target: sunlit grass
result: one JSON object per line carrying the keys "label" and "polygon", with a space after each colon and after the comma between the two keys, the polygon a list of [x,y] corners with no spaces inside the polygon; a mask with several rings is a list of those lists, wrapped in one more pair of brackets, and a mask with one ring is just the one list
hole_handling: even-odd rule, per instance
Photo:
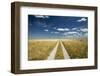
{"label": "sunlit grass", "polygon": [[[28,60],[46,60],[47,58],[50,54],[53,48],[56,46],[57,42],[56,40],[52,41],[54,40],[47,41],[49,40],[42,40],[44,41],[40,40],[29,40],[28,43]],[[73,39],[67,39],[65,40],[61,40],[64,45],[64,46],[68,53],[71,59],[76,59],[87,58],[88,56],[88,47],[87,40],[86,39],[82,39],[78,40],[77,38],[77,40]],[[55,59],[64,59],[63,52],[61,46],[61,44],[59,44],[57,50],[55,57]]]}
{"label": "sunlit grass", "polygon": [[30,40],[28,43],[28,60],[43,60],[47,59],[47,58],[52,50],[55,46],[57,42],[55,41],[42,41]]}
{"label": "sunlit grass", "polygon": [[88,47],[87,40],[83,39],[79,40],[72,39],[74,40],[69,40],[63,41],[63,43],[68,53],[71,58],[71,59],[75,59],[78,58],[76,59],[83,58],[87,58],[88,56]]}

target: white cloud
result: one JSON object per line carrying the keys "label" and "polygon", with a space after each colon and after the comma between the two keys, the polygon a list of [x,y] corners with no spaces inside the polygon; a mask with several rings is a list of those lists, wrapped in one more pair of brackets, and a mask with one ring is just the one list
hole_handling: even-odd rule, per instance
{"label": "white cloud", "polygon": [[69,29],[67,28],[63,29],[66,31],[69,31]]}
{"label": "white cloud", "polygon": [[76,35],[80,36],[82,34],[78,34],[80,33],[73,31],[69,31],[71,32],[67,32],[63,33],[64,36],[69,35]]}
{"label": "white cloud", "polygon": [[85,32],[89,31],[88,30],[87,28],[81,28],[80,31]]}
{"label": "white cloud", "polygon": [[49,18],[49,16],[41,15],[35,15],[36,18]]}
{"label": "white cloud", "polygon": [[58,31],[69,31],[69,29],[67,28],[57,28]]}
{"label": "white cloud", "polygon": [[46,29],[44,31],[48,32],[50,30]]}
{"label": "white cloud", "polygon": [[58,34],[60,32],[55,32],[53,33]]}
{"label": "white cloud", "polygon": [[71,32],[68,32],[68,34],[77,34],[77,32],[73,32],[75,31]]}
{"label": "white cloud", "polygon": [[77,28],[72,28],[72,30],[77,30]]}
{"label": "white cloud", "polygon": [[63,28],[59,28],[56,30],[60,31],[64,31],[64,29]]}
{"label": "white cloud", "polygon": [[82,18],[78,20],[76,21],[78,22],[82,22],[88,20],[86,18]]}
{"label": "white cloud", "polygon": [[62,34],[65,35],[65,36],[69,34],[66,32]]}

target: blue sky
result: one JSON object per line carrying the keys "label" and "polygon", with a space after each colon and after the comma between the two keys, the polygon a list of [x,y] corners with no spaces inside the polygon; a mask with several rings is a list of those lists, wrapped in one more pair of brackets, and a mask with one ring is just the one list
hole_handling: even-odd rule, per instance
{"label": "blue sky", "polygon": [[66,16],[56,16],[40,15],[28,15],[28,35],[29,39],[61,39],[74,38],[87,37],[88,35],[88,18],[86,17],[82,17]]}

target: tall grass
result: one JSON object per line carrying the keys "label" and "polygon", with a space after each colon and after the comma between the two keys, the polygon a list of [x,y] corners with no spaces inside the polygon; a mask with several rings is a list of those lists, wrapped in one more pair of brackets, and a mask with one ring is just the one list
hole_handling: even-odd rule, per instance
{"label": "tall grass", "polygon": [[52,50],[56,44],[58,42],[54,41],[38,41],[30,40],[28,43],[28,60],[45,60],[49,55]]}
{"label": "tall grass", "polygon": [[57,49],[57,53],[56,54],[55,59],[64,59],[63,52],[61,46],[61,44],[59,44]]}
{"label": "tall grass", "polygon": [[79,58],[77,59],[82,58],[87,58],[88,56],[88,47],[87,40],[86,39],[82,39],[78,40],[72,39],[74,40],[69,40],[63,41],[63,43],[65,47],[65,48],[70,56],[72,58],[70,59],[74,59]]}

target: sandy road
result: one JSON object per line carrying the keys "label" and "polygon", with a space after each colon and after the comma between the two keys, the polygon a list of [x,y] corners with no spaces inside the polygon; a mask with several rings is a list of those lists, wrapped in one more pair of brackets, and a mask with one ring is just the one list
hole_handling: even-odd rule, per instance
{"label": "sandy road", "polygon": [[61,40],[60,42],[62,49],[64,57],[64,59],[70,59],[70,57],[68,53],[63,44]]}
{"label": "sandy road", "polygon": [[48,60],[54,60],[56,55],[57,50],[59,43],[61,46],[64,58],[65,59],[70,59],[70,57],[63,44],[62,41],[58,41],[56,45],[52,51],[51,52],[47,59]]}
{"label": "sandy road", "polygon": [[56,46],[54,48],[51,52],[47,59],[47,60],[51,60],[55,59],[55,57],[57,50],[59,42],[57,42]]}

